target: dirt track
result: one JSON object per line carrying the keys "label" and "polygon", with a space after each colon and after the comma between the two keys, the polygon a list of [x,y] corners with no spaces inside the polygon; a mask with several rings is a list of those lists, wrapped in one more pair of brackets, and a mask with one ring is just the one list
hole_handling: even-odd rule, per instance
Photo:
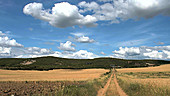
{"label": "dirt track", "polygon": [[118,92],[120,96],[127,96],[127,95],[122,89],[119,85],[117,81],[116,75],[114,71],[114,81]]}
{"label": "dirt track", "polygon": [[116,86],[115,86],[119,94],[119,96],[127,96],[127,94],[122,90],[117,81],[116,74],[115,75],[115,71],[113,68],[113,75],[112,73],[109,79],[104,87],[105,88],[103,88],[98,91],[98,95],[96,96],[105,96],[106,93],[112,79],[114,73],[114,82]]}
{"label": "dirt track", "polygon": [[98,91],[98,95],[96,96],[105,96],[105,94],[110,84],[113,74],[112,73],[109,79],[104,87],[105,88],[103,88]]}

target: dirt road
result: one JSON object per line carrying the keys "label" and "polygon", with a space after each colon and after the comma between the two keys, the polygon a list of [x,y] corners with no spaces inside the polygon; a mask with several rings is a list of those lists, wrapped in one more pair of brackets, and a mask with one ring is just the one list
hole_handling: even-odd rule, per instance
{"label": "dirt road", "polygon": [[117,81],[116,75],[114,71],[114,81],[118,92],[120,96],[127,96],[127,95],[122,89],[119,85]]}
{"label": "dirt road", "polygon": [[98,95],[96,96],[105,96],[105,94],[110,84],[113,74],[112,73],[109,79],[104,87],[105,88],[103,88],[98,91]]}
{"label": "dirt road", "polygon": [[104,87],[105,88],[103,88],[98,91],[98,95],[96,96],[105,96],[106,93],[112,79],[114,73],[114,82],[116,86],[115,86],[119,94],[119,96],[127,96],[127,94],[122,90],[117,81],[116,74],[115,75],[115,71],[113,68],[113,73],[111,75],[109,79]]}

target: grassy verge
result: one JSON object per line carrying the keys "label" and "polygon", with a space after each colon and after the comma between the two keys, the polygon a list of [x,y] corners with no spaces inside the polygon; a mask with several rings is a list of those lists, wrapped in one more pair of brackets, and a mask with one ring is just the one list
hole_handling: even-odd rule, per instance
{"label": "grassy verge", "polygon": [[[149,81],[149,82],[147,81],[151,78],[147,79],[148,78],[144,79],[143,80],[143,75],[142,78],[137,77],[136,75],[134,77],[133,74],[131,73],[129,74],[128,72],[128,77],[127,76],[126,72],[125,74],[118,74],[118,80],[119,84],[124,91],[130,96],[170,96],[170,88],[167,84],[167,86],[161,86],[159,85],[163,85],[164,82],[160,82],[158,83],[163,83],[158,85],[157,83],[159,82],[155,82],[152,80],[155,80],[155,76],[154,75],[154,79],[150,79],[153,81]],[[135,73],[135,74],[139,75],[139,73]],[[153,74],[152,73],[148,73],[149,74],[151,74]],[[157,73],[153,73],[154,74],[158,74]],[[146,75],[146,76],[147,77],[149,75]],[[133,75],[129,76],[131,74]],[[161,80],[160,77],[159,79]],[[131,78],[132,77],[134,78]],[[146,81],[143,81],[144,80]]]}

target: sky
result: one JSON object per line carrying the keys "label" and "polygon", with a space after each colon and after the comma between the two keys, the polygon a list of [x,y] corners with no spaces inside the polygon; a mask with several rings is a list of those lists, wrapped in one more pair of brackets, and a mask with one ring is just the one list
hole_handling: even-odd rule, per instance
{"label": "sky", "polygon": [[0,58],[31,58],[45,56],[51,56],[67,58],[86,59],[90,59],[102,57],[107,57],[129,59],[155,59],[170,60],[170,2],[167,0],[93,0],[27,0],[0,0]]}

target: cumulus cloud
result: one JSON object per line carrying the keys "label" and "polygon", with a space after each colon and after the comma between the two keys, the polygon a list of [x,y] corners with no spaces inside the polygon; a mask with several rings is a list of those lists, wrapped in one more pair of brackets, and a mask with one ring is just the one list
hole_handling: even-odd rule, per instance
{"label": "cumulus cloud", "polygon": [[71,57],[73,58],[82,59],[92,59],[96,57],[96,55],[91,52],[89,52],[86,50],[80,50],[78,51],[74,53],[73,53]]}
{"label": "cumulus cloud", "polygon": [[0,56],[1,58],[6,57],[11,57],[11,52],[12,48],[16,48],[15,47],[19,48],[23,48],[23,45],[16,42],[16,40],[12,39],[11,40],[8,36],[7,38],[7,34],[6,34],[1,31],[0,32]]}
{"label": "cumulus cloud", "polygon": [[[35,3],[37,2],[27,4],[23,9],[24,14],[29,15],[30,15],[35,18],[45,21],[49,22],[51,25],[59,28],[72,27],[76,25],[81,26],[92,27],[97,26],[97,21],[109,21],[111,25],[113,23],[118,23],[125,20],[132,19],[138,20],[142,18],[147,18],[145,19],[151,18],[158,15],[165,15],[169,16],[170,14],[170,2],[167,1],[169,0],[98,0],[98,1],[103,3],[98,3],[94,1],[90,2],[83,1],[81,2],[76,6],[77,5],[72,5],[67,2],[56,3],[51,9],[44,9],[42,3]],[[85,15],[81,15],[85,13],[90,15],[83,16]]]}
{"label": "cumulus cloud", "polygon": [[13,56],[15,58],[32,58],[36,57],[49,56],[50,54],[54,54],[57,52],[55,52],[50,49],[35,47],[28,47],[26,48],[12,48],[11,52],[11,56]]}
{"label": "cumulus cloud", "polygon": [[31,58],[45,56],[49,56],[50,54],[54,54],[55,52],[49,49],[36,47],[29,47],[23,48],[11,47],[9,48],[3,49],[7,52],[3,54],[1,52],[1,56],[0,54],[1,58]]}
{"label": "cumulus cloud", "polygon": [[19,44],[18,41],[17,43],[15,39],[10,39],[4,32],[3,34],[0,30],[0,57],[3,58],[14,58],[19,56],[20,57],[28,57],[26,56],[30,57],[34,55],[43,55],[50,54],[55,53],[49,49],[36,47],[29,47],[25,48],[22,44]]}
{"label": "cumulus cloud", "polygon": [[92,27],[98,25],[95,22],[98,20],[94,17],[90,15],[88,15],[84,16],[80,14],[78,10],[79,10],[77,6],[69,4],[68,2],[63,2],[54,4],[54,8],[53,6],[52,9],[47,9],[46,11],[43,7],[42,3],[38,3],[34,2],[35,3],[30,3],[26,5],[23,9],[24,14],[33,16],[35,18],[49,22],[50,25],[51,23],[51,25],[59,28],[63,28],[77,25],[80,26]]}
{"label": "cumulus cloud", "polygon": [[84,36],[80,36],[82,37],[77,37],[76,36],[75,41],[82,43],[92,43],[96,41],[93,39],[89,39],[91,38]]}
{"label": "cumulus cloud", "polygon": [[113,53],[113,57],[119,58],[130,59],[170,59],[170,46],[158,46],[152,47],[143,46],[139,47],[129,47],[131,48],[126,47],[124,48],[120,47],[119,50],[117,50],[113,51],[114,55]]}
{"label": "cumulus cloud", "polygon": [[12,39],[10,39],[10,38],[6,36],[6,34],[1,31],[0,32],[0,58],[32,58],[45,56],[49,56],[60,57],[67,58],[84,59],[91,59],[97,56],[91,52],[85,51],[87,50],[82,50],[76,51],[76,49],[74,48],[76,45],[69,41],[68,41],[65,43],[60,43],[60,46],[58,47],[60,50],[64,50],[62,51],[64,52],[52,51],[52,49],[43,48],[35,47],[25,47],[22,45],[16,42],[16,40]]}
{"label": "cumulus cloud", "polygon": [[30,54],[22,54],[14,57],[17,58],[32,58],[46,56],[50,56],[59,57],[66,58],[81,59],[92,59],[96,57],[98,55],[96,55],[91,52],[89,52],[85,50],[80,50],[76,52],[65,51],[63,52],[54,51],[52,54],[51,52],[47,54],[38,54],[40,53],[36,54],[38,53]]}
{"label": "cumulus cloud", "polygon": [[67,58],[84,59],[91,59],[95,57],[96,55],[92,53],[85,50],[82,50],[76,51],[76,49],[74,48],[76,45],[69,41],[68,41],[65,43],[60,43],[60,46],[58,48],[61,50],[63,50],[63,52],[53,51],[51,49],[35,47],[25,47],[22,45],[16,42],[16,40],[12,39],[10,39],[10,38],[5,35],[7,34],[5,34],[0,31],[0,58],[30,58],[46,56],[51,56]]}
{"label": "cumulus cloud", "polygon": [[[112,21],[109,23],[119,23],[121,19],[122,20],[133,19],[137,20],[141,18],[147,18],[145,19],[151,18],[160,14],[165,15],[170,15],[170,2],[167,1],[169,0],[98,0],[106,3],[100,5],[94,1],[89,3],[84,1],[83,1],[78,4],[81,9],[80,12],[86,12],[88,11],[93,13],[92,17],[93,16],[95,17],[99,20],[103,21]],[[109,1],[114,1],[112,2],[107,2]],[[91,6],[94,5],[96,6]]]}
{"label": "cumulus cloud", "polygon": [[36,47],[27,47],[29,48],[25,48],[26,50],[24,51],[28,54],[42,55],[46,54],[50,54],[55,53],[49,49]]}
{"label": "cumulus cloud", "polygon": [[3,36],[5,37],[0,37],[0,46],[3,47],[23,47],[23,45],[16,42],[16,40],[8,38],[7,36]]}
{"label": "cumulus cloud", "polygon": [[94,1],[89,3],[85,1],[83,1],[79,3],[78,6],[81,6],[79,7],[84,8],[84,10],[80,9],[82,10],[79,10],[79,12],[83,12],[81,13],[88,11],[93,11],[93,12],[97,11],[100,7],[100,5],[95,2]]}
{"label": "cumulus cloud", "polygon": [[76,51],[76,49],[72,46],[76,46],[73,44],[71,43],[73,42],[68,41],[65,43],[60,43],[60,46],[57,48],[64,51]]}
{"label": "cumulus cloud", "polygon": [[80,43],[92,43],[96,41],[94,39],[90,39],[89,37],[83,35],[86,35],[86,33],[71,33],[69,34],[76,36],[74,38],[70,36],[69,39],[74,39],[72,40]]}
{"label": "cumulus cloud", "polygon": [[10,57],[11,49],[11,48],[4,47],[0,47],[0,57]]}
{"label": "cumulus cloud", "polygon": [[107,55],[103,52],[100,52],[100,54],[105,55]]}
{"label": "cumulus cloud", "polygon": [[[12,39],[7,36],[9,34],[3,33],[1,30],[0,32],[0,47],[23,47],[23,45],[21,44],[17,43],[15,39]],[[8,33],[8,32],[7,31],[7,33]]]}

